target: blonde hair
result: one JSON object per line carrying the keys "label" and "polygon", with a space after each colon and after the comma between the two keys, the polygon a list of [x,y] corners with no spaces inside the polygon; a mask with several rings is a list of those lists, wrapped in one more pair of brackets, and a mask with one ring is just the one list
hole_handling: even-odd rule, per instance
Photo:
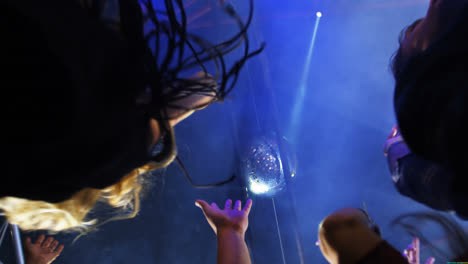
{"label": "blonde hair", "polygon": [[[118,182],[110,186],[103,189],[85,188],[74,194],[70,199],[57,203],[51,203],[43,201],[35,201],[14,197],[4,197],[0,198],[0,208],[9,222],[17,225],[23,230],[48,230],[52,232],[67,231],[79,231],[84,234],[97,227],[110,221],[134,218],[138,213],[140,206],[140,195],[145,175],[154,170],[165,167],[171,163],[176,156],[174,135],[171,127],[168,132],[168,140],[165,145],[163,150],[165,158],[159,163],[151,162],[139,168],[135,169],[126,175]],[[87,220],[85,218],[98,202],[106,203],[116,209],[121,209],[125,211],[132,209],[131,213],[125,215],[113,217],[97,225],[97,219]]]}

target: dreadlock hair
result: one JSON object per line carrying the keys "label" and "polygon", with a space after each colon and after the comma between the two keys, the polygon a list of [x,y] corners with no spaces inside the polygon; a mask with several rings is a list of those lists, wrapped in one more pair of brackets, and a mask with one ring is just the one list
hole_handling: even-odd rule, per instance
{"label": "dreadlock hair", "polygon": [[[168,114],[168,108],[191,110],[180,107],[176,102],[194,94],[212,96],[214,100],[222,101],[233,88],[246,61],[261,52],[265,45],[251,53],[247,30],[252,21],[253,9],[253,0],[249,0],[250,8],[248,19],[245,24],[232,6],[221,1],[220,5],[222,9],[239,27],[239,32],[219,44],[211,44],[208,40],[187,31],[187,17],[181,0],[164,0],[164,10],[157,10],[153,5],[152,0],[142,0],[140,4],[144,11],[142,20],[151,24],[151,30],[144,35],[144,50],[140,51],[144,67],[144,85],[150,92],[152,102],[140,106],[147,116],[157,120],[161,133],[164,137],[162,150],[147,164],[134,170],[122,177],[120,181],[108,187],[102,189],[84,188],[65,201],[54,203],[39,201],[32,201],[15,197],[0,197],[0,207],[9,222],[18,225],[22,230],[80,231],[84,234],[100,225],[109,221],[132,218],[137,215],[140,205],[140,194],[147,175],[152,171],[166,166],[172,162],[176,156],[174,132],[168,121],[173,117]],[[121,216],[114,217],[98,225],[96,219],[85,219],[89,212],[95,207],[96,203],[104,203],[122,211]],[[228,68],[225,56],[243,45],[242,56]],[[208,74],[205,64],[212,61],[216,68],[215,83],[206,80]],[[190,79],[185,78],[181,75],[196,68],[201,68],[206,76]],[[166,49],[161,48],[164,40]]]}

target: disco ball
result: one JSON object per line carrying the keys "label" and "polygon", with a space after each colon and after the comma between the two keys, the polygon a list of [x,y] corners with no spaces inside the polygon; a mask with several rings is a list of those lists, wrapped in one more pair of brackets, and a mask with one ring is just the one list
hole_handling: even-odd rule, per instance
{"label": "disco ball", "polygon": [[[243,168],[244,172],[243,174],[246,178],[249,190],[256,194],[261,194],[272,195],[283,189],[286,185],[285,176],[283,166],[284,161],[281,156],[277,142],[271,138],[265,137],[261,137],[253,142],[248,148],[243,159]],[[292,172],[290,177],[294,177],[294,172]]]}

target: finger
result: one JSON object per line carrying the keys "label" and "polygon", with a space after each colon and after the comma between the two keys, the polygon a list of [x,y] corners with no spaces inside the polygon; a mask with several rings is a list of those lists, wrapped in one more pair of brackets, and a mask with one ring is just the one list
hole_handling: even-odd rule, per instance
{"label": "finger", "polygon": [[396,136],[400,136],[401,135],[400,130],[397,124],[395,127],[395,132],[396,130],[395,135]]}
{"label": "finger", "polygon": [[200,208],[203,212],[205,214],[208,212],[206,211],[210,211],[211,207],[210,206],[206,201],[202,200],[197,200],[195,203],[196,206]]}
{"label": "finger", "polygon": [[54,237],[48,237],[42,245],[42,247],[48,248],[48,246],[49,248],[54,239],[52,238]]}
{"label": "finger", "polygon": [[60,247],[59,245],[55,252],[56,256],[59,256],[62,252],[64,248],[64,245],[60,245]]}
{"label": "finger", "polygon": [[195,205],[203,210],[205,208],[209,206],[207,202],[203,200],[196,200],[195,203]]}
{"label": "finger", "polygon": [[434,264],[435,260],[436,259],[432,257],[430,258],[426,261],[426,264]]}
{"label": "finger", "polygon": [[51,244],[49,248],[53,251],[55,251],[55,250],[59,244],[60,243],[56,240],[54,240]]}
{"label": "finger", "polygon": [[28,246],[29,245],[31,244],[31,238],[30,237],[26,237],[25,242]]}
{"label": "finger", "polygon": [[418,237],[414,237],[413,240],[413,244],[412,242],[413,247],[417,250],[419,250],[420,245],[420,241]]}
{"label": "finger", "polygon": [[237,200],[234,207],[234,210],[236,210],[240,211],[241,209],[241,201],[239,200]]}
{"label": "finger", "polygon": [[45,236],[44,234],[41,234],[37,239],[35,243],[35,244],[39,245],[42,244],[43,240],[44,242]]}
{"label": "finger", "polygon": [[398,131],[398,129],[396,125],[392,128],[392,136],[395,137],[397,135]]}
{"label": "finger", "polygon": [[245,211],[247,215],[249,214],[252,206],[252,200],[250,199],[248,199],[245,205],[243,211],[244,209],[244,213]]}
{"label": "finger", "polygon": [[405,249],[404,251],[404,255],[409,259],[407,260],[411,260],[413,258],[413,254],[414,250],[409,249]]}
{"label": "finger", "polygon": [[226,200],[225,204],[225,208],[223,209],[227,210],[231,210],[232,205],[232,201],[233,200],[230,199]]}
{"label": "finger", "polygon": [[416,263],[420,263],[420,241],[418,237],[414,237],[413,240],[413,245],[415,250],[414,251],[414,260]]}
{"label": "finger", "polygon": [[415,250],[414,245],[412,242],[412,244],[408,246],[408,255],[411,262],[411,263],[414,262],[416,255],[416,248]]}
{"label": "finger", "polygon": [[409,262],[411,263],[415,263],[419,264],[419,262],[416,262],[417,257],[416,256],[416,251],[414,250],[413,249],[410,253]]}
{"label": "finger", "polygon": [[215,209],[220,210],[216,203],[213,202],[211,205],[211,207]]}

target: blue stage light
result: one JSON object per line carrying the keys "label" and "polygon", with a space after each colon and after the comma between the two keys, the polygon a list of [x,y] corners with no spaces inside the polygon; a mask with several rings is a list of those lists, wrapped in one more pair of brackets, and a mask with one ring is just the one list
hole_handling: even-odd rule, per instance
{"label": "blue stage light", "polygon": [[322,13],[321,12],[317,12],[316,15],[317,17],[321,18],[322,17]]}

